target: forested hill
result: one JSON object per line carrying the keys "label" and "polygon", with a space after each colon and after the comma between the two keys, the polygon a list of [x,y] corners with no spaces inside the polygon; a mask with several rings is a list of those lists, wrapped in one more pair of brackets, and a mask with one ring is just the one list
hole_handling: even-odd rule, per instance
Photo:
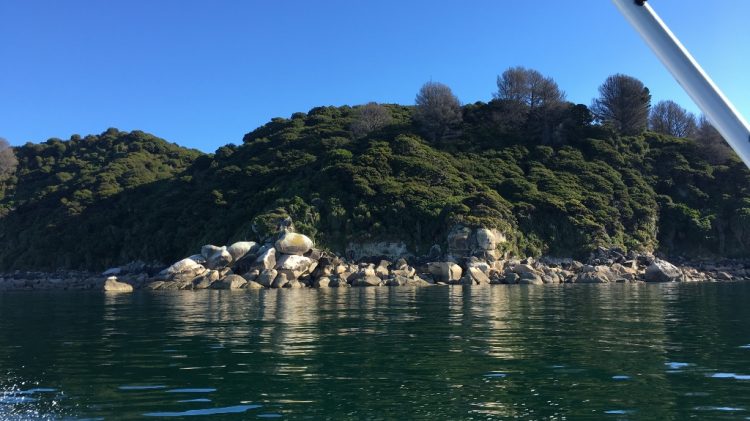
{"label": "forested hill", "polygon": [[404,242],[415,255],[426,254],[433,244],[445,245],[447,232],[456,224],[497,228],[508,237],[502,251],[519,255],[587,256],[596,246],[617,246],[627,250],[659,251],[668,255],[747,257],[750,240],[750,173],[733,155],[718,158],[714,144],[642,130],[632,136],[605,120],[596,123],[588,107],[559,101],[552,107],[507,98],[461,106],[453,116],[431,115],[417,97],[418,106],[380,105],[321,107],[286,118],[277,118],[244,136],[241,145],[225,145],[211,155],[183,148],[144,133],[110,130],[98,136],[50,141],[13,148],[19,163],[12,176],[4,177],[0,189],[0,266],[1,270],[73,268],[99,269],[134,260],[170,262],[192,254],[204,244],[227,244],[240,239],[260,240],[271,232],[281,216],[291,216],[298,231],[311,235],[320,247],[341,253],[349,242],[389,241]]}

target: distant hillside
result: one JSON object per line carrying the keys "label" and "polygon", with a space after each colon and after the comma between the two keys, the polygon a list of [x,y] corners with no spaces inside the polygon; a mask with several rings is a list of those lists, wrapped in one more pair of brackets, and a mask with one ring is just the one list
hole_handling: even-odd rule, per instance
{"label": "distant hillside", "polygon": [[640,136],[620,137],[612,130],[594,124],[586,106],[567,104],[553,116],[515,115],[504,100],[462,106],[462,121],[439,136],[427,136],[413,120],[414,107],[387,105],[387,123],[362,129],[362,107],[321,107],[274,120],[244,136],[242,145],[226,145],[210,155],[182,148],[141,132],[125,133],[112,129],[100,135],[26,145],[15,149],[19,163],[16,175],[3,183],[0,204],[0,269],[101,268],[133,260],[169,262],[192,253],[205,243],[226,244],[239,239],[258,239],[268,234],[281,216],[291,215],[298,230],[314,238],[319,246],[343,253],[348,242],[403,241],[414,254],[426,254],[433,244],[445,245],[447,232],[456,224],[497,228],[509,239],[501,251],[521,255],[585,256],[597,246],[617,246],[624,249],[657,250],[671,255],[747,257],[750,235],[750,172],[734,157],[722,165],[709,165],[710,153],[690,139],[675,138],[648,132]]}

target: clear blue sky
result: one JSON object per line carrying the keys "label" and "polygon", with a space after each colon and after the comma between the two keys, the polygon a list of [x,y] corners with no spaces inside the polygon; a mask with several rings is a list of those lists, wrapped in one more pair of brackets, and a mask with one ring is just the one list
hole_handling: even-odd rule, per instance
{"label": "clear blue sky", "polygon": [[[112,126],[124,130],[140,129],[186,146],[211,151],[226,143],[240,143],[243,134],[277,116],[286,116],[321,105],[353,105],[370,101],[411,104],[419,87],[430,79],[448,84],[464,103],[490,100],[497,75],[509,66],[525,65],[555,78],[571,101],[589,104],[606,76],[619,72],[639,77],[651,90],[655,100],[673,99],[692,111],[698,111],[608,0],[367,1],[227,0],[0,0],[0,135],[15,145],[77,134],[99,133]],[[652,5],[744,115],[750,117],[750,0],[651,0]]]}

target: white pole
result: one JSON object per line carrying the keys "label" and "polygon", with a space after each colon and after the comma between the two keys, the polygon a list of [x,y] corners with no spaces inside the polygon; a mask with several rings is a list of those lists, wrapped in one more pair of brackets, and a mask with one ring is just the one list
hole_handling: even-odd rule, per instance
{"label": "white pole", "polygon": [[[744,119],[675,36],[647,3],[640,5],[634,0],[612,0],[619,10],[644,39],[664,65],[740,157],[746,166],[750,167],[750,127]],[[705,6],[710,7],[709,1]]]}

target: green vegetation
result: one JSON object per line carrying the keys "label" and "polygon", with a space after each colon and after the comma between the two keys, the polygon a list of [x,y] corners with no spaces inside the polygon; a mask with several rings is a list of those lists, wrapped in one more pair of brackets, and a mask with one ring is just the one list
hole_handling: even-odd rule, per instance
{"label": "green vegetation", "polygon": [[506,92],[492,101],[461,106],[461,119],[453,119],[449,130],[424,127],[425,109],[415,118],[416,107],[372,104],[362,107],[320,107],[285,118],[276,118],[244,136],[242,145],[225,145],[210,155],[186,149],[141,132],[126,133],[111,129],[101,135],[49,141],[15,148],[18,165],[14,175],[0,180],[0,269],[101,268],[133,260],[169,262],[191,254],[205,243],[225,244],[240,239],[262,239],[270,234],[281,217],[291,216],[298,230],[314,238],[319,246],[341,252],[349,241],[401,240],[418,254],[426,254],[432,244],[445,245],[446,235],[454,224],[497,228],[507,235],[506,251],[520,255],[550,255],[584,257],[597,246],[616,246],[628,250],[657,250],[670,255],[747,257],[750,238],[750,173],[734,155],[715,160],[715,151],[700,141],[647,132],[633,136],[620,136],[610,124],[596,125],[587,105],[566,103],[555,83],[542,77],[549,101],[528,101],[524,85],[513,91],[507,74]]}

